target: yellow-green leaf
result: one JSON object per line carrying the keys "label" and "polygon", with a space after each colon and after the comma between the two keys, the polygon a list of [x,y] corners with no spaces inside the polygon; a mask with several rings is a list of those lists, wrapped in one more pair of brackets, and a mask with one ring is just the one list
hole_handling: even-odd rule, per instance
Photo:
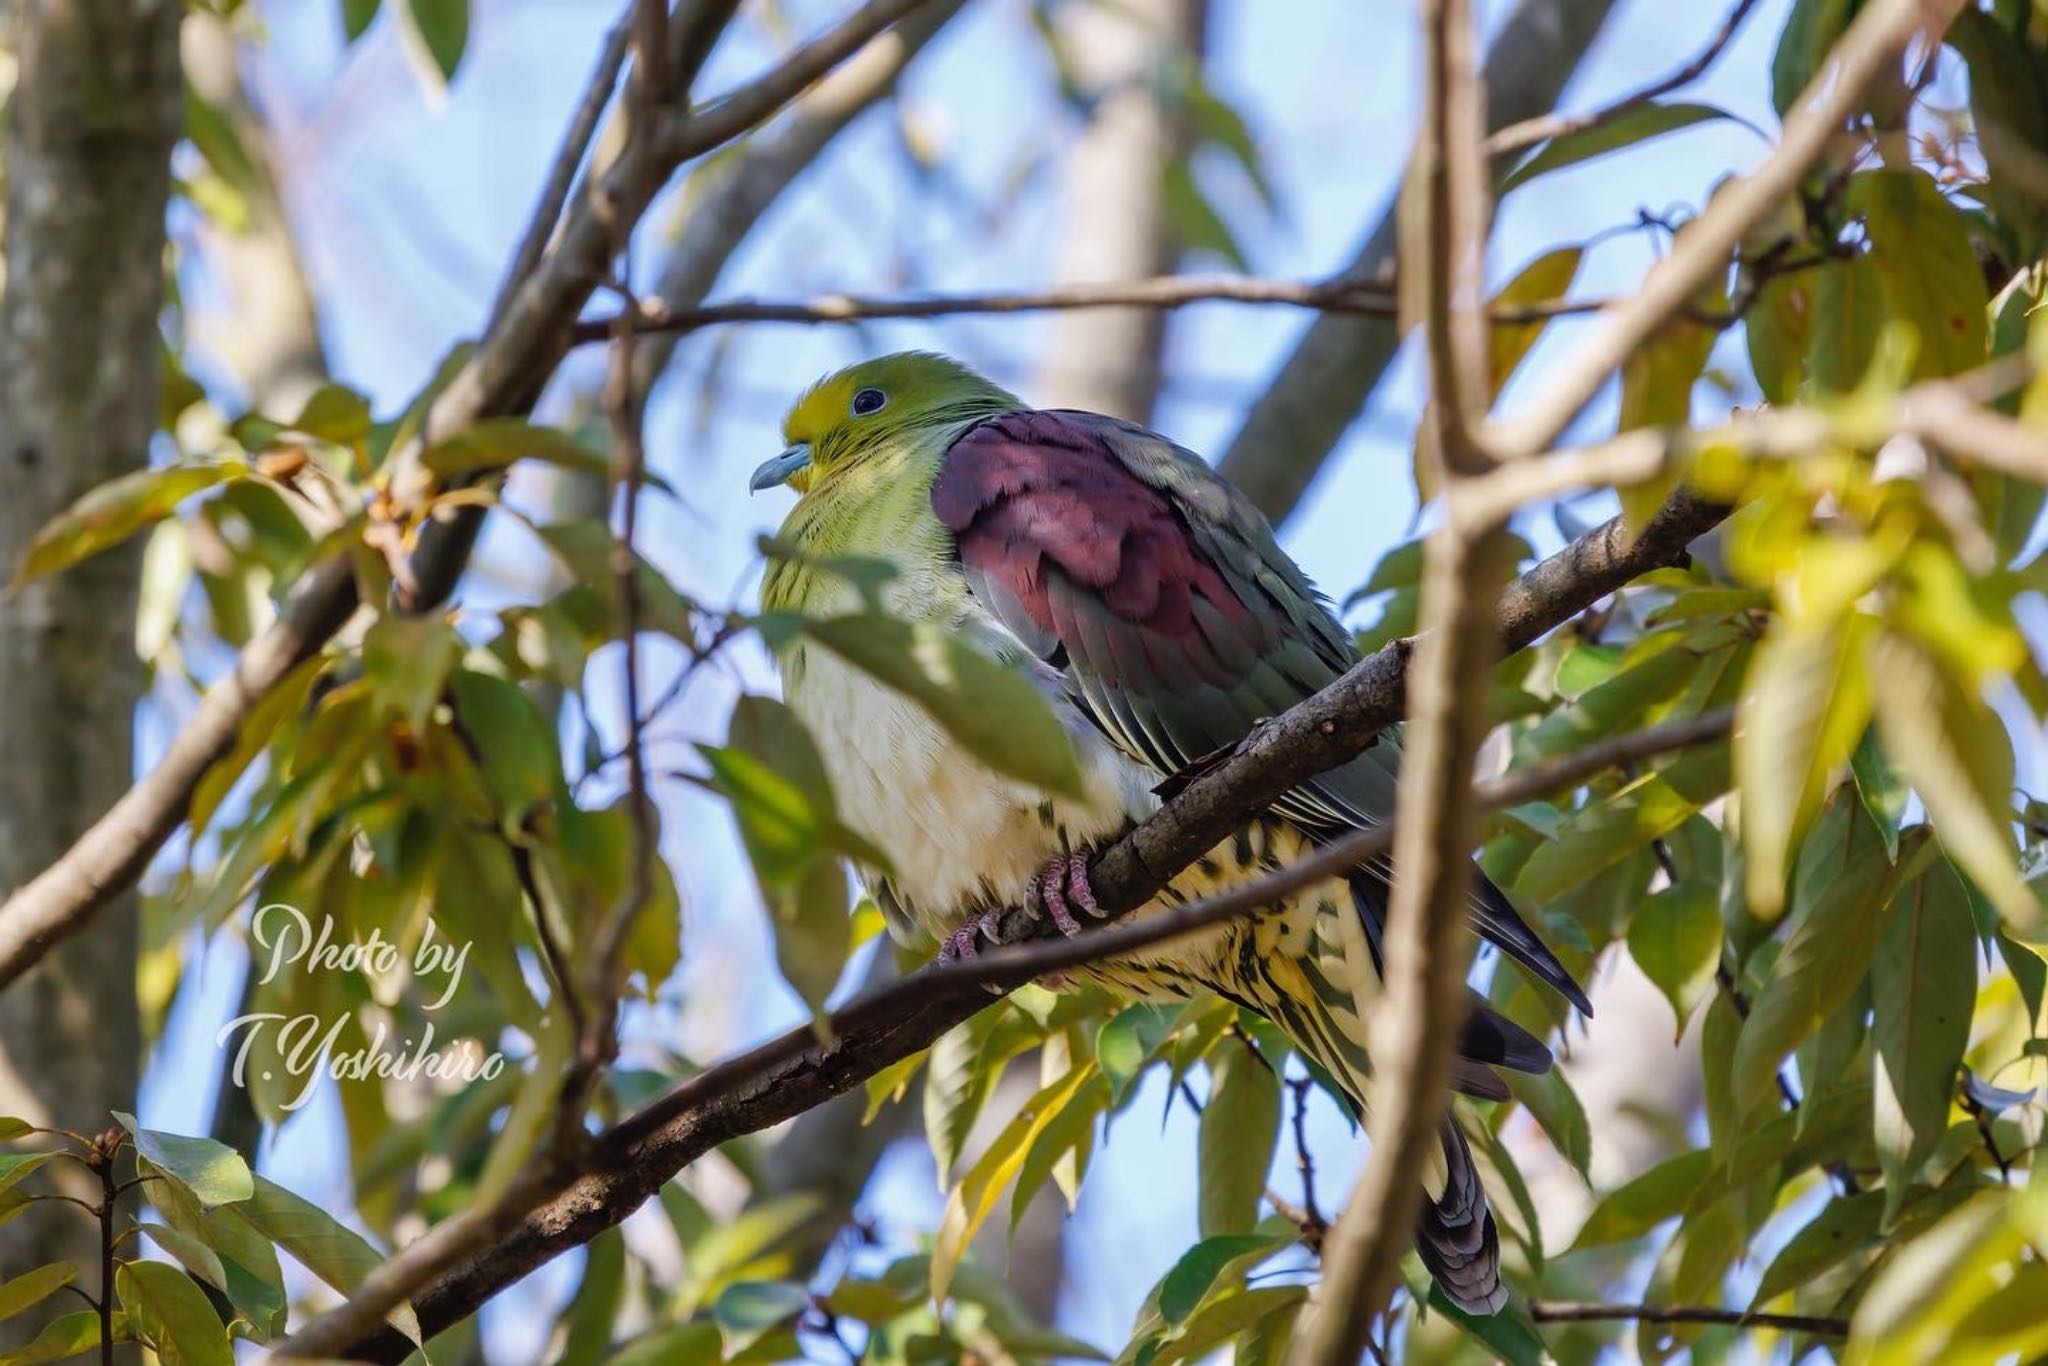
{"label": "yellow-green leaf", "polygon": [[1911,323],[1919,338],[1914,376],[1922,378],[1956,374],[1981,364],[1985,358],[1988,294],[1964,213],[1947,199],[1930,176],[1916,168],[1863,171],[1850,180],[1847,206],[1864,217],[1871,258],[1890,318]]}
{"label": "yellow-green leaf", "polygon": [[1873,694],[1878,723],[1888,754],[1925,804],[1943,848],[1990,899],[2010,926],[2024,935],[2034,929],[2039,918],[2038,903],[2019,875],[2009,816],[2014,757],[2003,725],[1982,699],[1962,690],[1919,645],[1897,636],[1886,636],[1873,647],[1872,668],[1883,683]]}
{"label": "yellow-green leaf", "polygon": [[225,1327],[198,1286],[180,1270],[162,1262],[136,1261],[121,1266],[114,1277],[120,1302],[139,1337],[148,1343],[164,1366],[233,1366],[234,1357]]}
{"label": "yellow-green leaf", "polygon": [[239,459],[206,464],[182,464],[124,474],[91,490],[43,526],[32,539],[18,567],[13,587],[17,589],[33,579],[70,567],[121,542],[172,512],[186,497],[248,475],[249,467]]}
{"label": "yellow-green leaf", "polygon": [[1866,728],[1872,707],[1868,647],[1876,632],[1875,619],[1855,612],[1845,619],[1799,620],[1781,616],[1752,656],[1733,753],[1741,807],[1749,907],[1760,919],[1773,920],[1781,912],[1790,862],[1835,778]]}
{"label": "yellow-green leaf", "polygon": [[0,1320],[5,1320],[40,1302],[77,1278],[77,1268],[68,1261],[43,1265],[0,1283]]}
{"label": "yellow-green leaf", "polygon": [[1259,1208],[1276,1145],[1280,1107],[1279,1083],[1270,1065],[1241,1040],[1225,1040],[1209,1056],[1211,1086],[1199,1125],[1199,1229],[1204,1239],[1250,1232],[1257,1222]]}
{"label": "yellow-green leaf", "polygon": [[1066,1078],[1029,1099],[950,1193],[929,1266],[933,1301],[945,1303],[957,1268],[970,1240],[992,1211],[1004,1188],[1015,1178],[1036,1137],[1053,1122],[1097,1070],[1091,1063],[1074,1069]]}

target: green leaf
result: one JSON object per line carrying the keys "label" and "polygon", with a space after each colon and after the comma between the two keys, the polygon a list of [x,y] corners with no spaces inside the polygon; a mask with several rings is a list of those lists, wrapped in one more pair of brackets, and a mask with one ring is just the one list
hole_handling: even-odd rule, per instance
{"label": "green leaf", "polygon": [[1846,261],[1829,260],[1817,272],[1808,367],[1812,391],[1818,395],[1844,394],[1860,385],[1874,357],[1877,338],[1886,316],[1886,301],[1874,260],[1865,254]]}
{"label": "green leaf", "polygon": [[12,588],[17,589],[36,578],[65,569],[126,540],[144,528],[171,514],[177,504],[194,494],[249,475],[246,462],[231,460],[207,464],[182,464],[126,473],[89,491],[36,532],[22,558]]}
{"label": "green leaf", "polygon": [[8,1189],[53,1159],[58,1155],[53,1152],[15,1153],[0,1154],[0,1192]]}
{"label": "green leaf", "polygon": [[381,0],[340,0],[340,4],[345,43],[353,44],[367,30],[378,14]]}
{"label": "green leaf", "polygon": [[1431,1312],[1443,1316],[1509,1366],[1541,1366],[1555,1360],[1540,1334],[1523,1314],[1511,1308],[1503,1312],[1486,1315],[1474,1315],[1459,1308],[1445,1297],[1440,1287],[1431,1285],[1427,1302]]}
{"label": "green leaf", "polygon": [[[50,1321],[25,1348],[0,1356],[0,1366],[42,1366],[46,1363],[62,1361],[101,1345],[101,1326],[98,1313],[90,1308],[62,1315]],[[126,1314],[116,1312],[113,1316],[113,1337],[117,1343],[130,1340]]]}
{"label": "green leaf", "polygon": [[1055,795],[1086,799],[1071,740],[1036,687],[1019,670],[989,657],[959,634],[928,622],[907,623],[876,612],[805,621],[804,632],[858,669],[918,702],[944,730],[991,769]]}
{"label": "green leaf", "polygon": [[1681,1034],[1693,1010],[1713,984],[1722,949],[1722,925],[1717,888],[1704,882],[1690,881],[1660,892],[1635,911],[1630,923],[1627,942],[1630,956],[1664,995],[1675,1013],[1675,1036]]}
{"label": "green leaf", "polygon": [[228,1287],[228,1278],[219,1254],[203,1242],[176,1229],[149,1222],[141,1222],[136,1226],[144,1235],[174,1257],[190,1274],[226,1294]]}
{"label": "green leaf", "polygon": [[1568,819],[1556,838],[1537,846],[1515,880],[1515,888],[1535,902],[1549,903],[1580,887],[1652,842],[1679,828],[1705,804],[1725,791],[1730,757],[1726,746],[1718,744],[1696,748],[1634,779],[1607,796],[1597,798]]}
{"label": "green leaf", "polygon": [[1161,1281],[1157,1297],[1159,1313],[1168,1326],[1179,1324],[1194,1312],[1227,1267],[1243,1259],[1264,1256],[1287,1246],[1290,1240],[1285,1237],[1267,1234],[1233,1234],[1205,1238],[1184,1253]]}
{"label": "green leaf", "polygon": [[[319,1207],[258,1175],[252,1197],[234,1209],[245,1221],[303,1264],[314,1276],[343,1295],[352,1294],[384,1259],[370,1243]],[[386,1315],[388,1322],[416,1345],[421,1341],[418,1321],[410,1304],[402,1304]]]}
{"label": "green leaf", "polygon": [[287,1309],[281,1270],[273,1243],[238,1215],[241,1204],[208,1209],[180,1184],[167,1180],[150,1183],[149,1199],[174,1229],[217,1253],[226,1280],[225,1293],[236,1308],[247,1318],[258,1341],[267,1341],[284,1328]]}
{"label": "green leaf", "polygon": [[119,1267],[114,1278],[119,1300],[138,1336],[152,1348],[164,1366],[233,1366],[234,1358],[227,1332],[200,1288],[180,1270],[158,1261],[133,1261]]}
{"label": "green leaf", "polygon": [[1639,1238],[1666,1221],[1684,1213],[1713,1168],[1713,1154],[1707,1149],[1686,1152],[1663,1162],[1601,1198],[1573,1242],[1573,1251]]}
{"label": "green leaf", "polygon": [[1797,400],[1810,347],[1814,344],[1814,322],[1818,307],[1819,282],[1813,270],[1773,275],[1756,288],[1744,320],[1745,341],[1755,378],[1768,403],[1787,406]]}
{"label": "green leaf", "polygon": [[415,730],[423,729],[441,695],[462,647],[462,640],[451,624],[439,615],[423,616],[387,613],[374,622],[363,639],[363,669],[373,695],[384,709],[402,718]]}
{"label": "green leaf", "polygon": [[12,1116],[0,1116],[0,1142],[12,1141],[32,1132],[34,1127],[25,1120]]}
{"label": "green leaf", "polygon": [[[610,461],[602,454],[587,447],[568,432],[515,418],[487,419],[429,448],[421,457],[424,467],[444,482],[483,471],[502,469],[524,459],[605,479],[610,475]],[[667,481],[650,472],[643,472],[643,482],[673,492]]]}
{"label": "green leaf", "polygon": [[464,53],[469,32],[469,0],[403,0],[403,13],[407,21],[407,30],[423,49],[443,81],[452,80]]}
{"label": "green leaf", "polygon": [[1837,801],[1809,838],[1800,856],[1798,883],[1812,893],[1795,892],[1791,935],[1777,958],[1742,1027],[1732,1061],[1733,1098],[1740,1112],[1748,1113],[1773,1087],[1782,1059],[1833,1012],[1864,977],[1877,950],[1883,922],[1871,909],[1882,903],[1894,869],[1882,856],[1879,835],[1857,804]]}
{"label": "green leaf", "polygon": [[1896,894],[1884,914],[1885,928],[1870,975],[1874,1015],[1871,1036],[1877,1062],[1874,1131],[1886,1186],[1885,1225],[1895,1221],[1916,1175],[1946,1131],[1957,1066],[1969,1039],[1977,988],[1976,934],[1965,888],[1946,860],[1936,859],[1925,873]]}
{"label": "green leaf", "polygon": [[1883,836],[1888,857],[1895,862],[1898,855],[1905,811],[1910,793],[1888,761],[1879,742],[1877,731],[1873,728],[1865,731],[1851,757],[1851,772],[1866,812],[1877,826]]}
{"label": "green leaf", "polygon": [[457,669],[450,680],[457,714],[465,733],[482,754],[484,778],[501,812],[514,827],[532,810],[552,800],[562,783],[561,759],[554,728],[536,702],[519,687],[499,677],[467,669]]}
{"label": "green leaf", "polygon": [[1745,701],[1734,739],[1733,756],[1741,802],[1749,904],[1753,915],[1774,921],[1781,910],[1792,858],[1817,813],[1833,779],[1866,728],[1872,707],[1867,651],[1876,629],[1874,619],[1854,612],[1844,620],[1780,617],[1753,654],[1745,682]]}
{"label": "green leaf", "polygon": [[43,1265],[0,1283],[0,1321],[10,1318],[40,1302],[76,1279],[77,1268],[68,1261]]}
{"label": "green leaf", "polygon": [[1769,1264],[1750,1303],[1758,1309],[1780,1295],[1795,1290],[1868,1243],[1877,1235],[1888,1195],[1881,1191],[1868,1191],[1831,1200],[1821,1213],[1795,1233]]}
{"label": "green leaf", "polygon": [[254,1192],[254,1178],[242,1156],[232,1148],[208,1138],[182,1136],[140,1128],[131,1115],[116,1111],[113,1116],[130,1132],[138,1153],[192,1194],[203,1205],[211,1207],[246,1201]]}
{"label": "green leaf", "polygon": [[1980,698],[1961,689],[1918,644],[1888,635],[1876,645],[1871,666],[1884,685],[1874,691],[1875,709],[1886,751],[1924,802],[1944,850],[1994,903],[2008,924],[2023,935],[2038,923],[2039,905],[2019,875],[2009,819],[2014,764],[2009,740],[1999,719]]}
{"label": "green leaf", "polygon": [[1786,115],[1818,74],[1824,59],[1860,5],[1860,0],[1795,0],[1782,32],[1771,65],[1772,104],[1781,117]]}
{"label": "green leaf", "polygon": [[1208,1057],[1212,1083],[1200,1120],[1198,1145],[1200,1186],[1199,1227],[1203,1238],[1249,1233],[1255,1225],[1277,1141],[1281,1091],[1272,1066],[1241,1041],[1221,1043]]}
{"label": "green leaf", "polygon": [[837,821],[833,796],[821,754],[792,710],[773,699],[746,696],[734,706],[725,750],[699,746],[713,770],[713,784],[728,795],[774,924],[778,961],[784,976],[814,1009],[819,1008],[838,980],[851,947],[850,889],[835,851],[855,842]]}
{"label": "green leaf", "polygon": [[330,383],[322,385],[309,395],[299,413],[289,424],[290,429],[337,444],[352,445],[366,438],[372,425],[369,402],[363,395],[344,386]]}
{"label": "green leaf", "polygon": [[1850,182],[1846,205],[1864,217],[1872,262],[1891,318],[1911,323],[1919,338],[1914,377],[1925,378],[1953,375],[1983,363],[1986,351],[1988,294],[1964,213],[1946,198],[1932,177],[1916,169],[1887,169],[1859,173]]}
{"label": "green leaf", "polygon": [[1698,103],[1649,103],[1634,107],[1614,117],[1549,140],[1503,178],[1499,191],[1502,196],[1540,176],[1678,130],[1705,122],[1732,119],[1732,115],[1715,106]]}
{"label": "green leaf", "polygon": [[1167,1366],[1171,1363],[1198,1359],[1233,1337],[1281,1315],[1293,1316],[1307,1299],[1307,1286],[1283,1285],[1250,1289],[1212,1299],[1180,1328],[1178,1333],[1164,1341],[1150,1360],[1152,1366]]}
{"label": "green leaf", "polygon": [[1591,1158],[1592,1138],[1591,1127],[1583,1104],[1560,1069],[1554,1068],[1542,1074],[1506,1073],[1504,1079],[1514,1097],[1536,1121],[1558,1151],[1583,1179],[1587,1176]]}
{"label": "green leaf", "polygon": [[719,1327],[714,1321],[706,1319],[670,1328],[656,1330],[626,1345],[607,1360],[607,1366],[715,1366],[724,1360],[723,1343]]}
{"label": "green leaf", "polygon": [[726,1349],[729,1356],[746,1350],[775,1328],[786,1326],[802,1315],[809,1305],[810,1292],[804,1284],[791,1281],[747,1281],[728,1286],[713,1304],[713,1316],[724,1332]]}
{"label": "green leaf", "polygon": [[1143,1003],[1134,1003],[1119,1011],[1103,1024],[1096,1037],[1095,1052],[1103,1073],[1111,1082],[1117,1101],[1121,1103],[1146,1062],[1171,1031],[1173,1025],[1165,1012]]}

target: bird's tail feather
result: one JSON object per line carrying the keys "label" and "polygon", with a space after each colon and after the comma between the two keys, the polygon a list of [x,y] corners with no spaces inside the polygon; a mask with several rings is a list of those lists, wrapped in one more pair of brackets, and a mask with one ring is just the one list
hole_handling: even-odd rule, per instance
{"label": "bird's tail feather", "polygon": [[[1361,1115],[1371,1072],[1363,1022],[1379,987],[1377,968],[1365,931],[1373,908],[1360,903],[1357,915],[1322,916],[1314,929],[1309,952],[1300,955],[1246,954],[1234,994],[1279,1027],[1296,1047],[1335,1077]],[[1442,1128],[1440,1157],[1425,1168],[1426,1197],[1414,1238],[1423,1261],[1453,1304],[1473,1314],[1494,1314],[1506,1303],[1507,1293],[1501,1280],[1498,1233],[1465,1138],[1448,1115]],[[1550,1055],[1540,1042],[1475,1001],[1453,1074],[1454,1084],[1467,1093],[1495,1097],[1506,1094],[1490,1065],[1533,1071],[1548,1070]]]}

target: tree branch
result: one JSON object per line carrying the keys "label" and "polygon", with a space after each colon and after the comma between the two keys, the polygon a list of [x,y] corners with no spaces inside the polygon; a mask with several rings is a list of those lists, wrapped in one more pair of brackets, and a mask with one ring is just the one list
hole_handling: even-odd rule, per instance
{"label": "tree branch", "polygon": [[1547,1301],[1536,1301],[1529,1305],[1531,1318],[1537,1322],[1594,1322],[1624,1320],[1657,1323],[1720,1324],[1748,1328],[1763,1328],[1836,1337],[1847,1337],[1851,1326],[1843,1319],[1815,1316],[1746,1312],[1701,1306],[1661,1306]]}
{"label": "tree branch", "polygon": [[1367,1105],[1372,1146],[1364,1171],[1323,1245],[1325,1273],[1288,1356],[1293,1366],[1349,1366],[1363,1354],[1413,1236],[1427,1158],[1441,1146],[1452,1050],[1467,1008],[1465,983],[1472,952],[1466,917],[1480,824],[1469,786],[1477,752],[1492,724],[1486,690],[1470,684],[1488,676],[1500,646],[1487,605],[1512,562],[1505,521],[1475,522],[1466,514],[1471,485],[1491,470],[1491,458],[1476,437],[1490,393],[1481,306],[1488,209],[1471,0],[1424,0],[1424,125],[1402,205],[1404,259],[1423,270],[1423,326],[1432,398],[1424,420],[1439,456],[1447,519],[1427,543],[1421,592],[1416,692],[1398,778],[1393,882],[1385,930],[1383,987],[1367,1027],[1375,1052]]}
{"label": "tree branch", "polygon": [[[714,1147],[803,1113],[921,1048],[989,1003],[983,980],[1016,982],[1051,969],[1063,954],[1099,951],[1060,942],[985,951],[974,963],[924,974],[850,1004],[831,1016],[832,1043],[822,1045],[808,1023],[689,1080],[600,1136],[592,1169],[555,1189],[517,1227],[494,1227],[462,1256],[435,1260],[444,1272],[414,1303],[429,1334],[469,1315],[498,1291],[558,1254],[624,1219],[674,1174]],[[1171,877],[1290,787],[1361,752],[1384,727],[1402,719],[1410,642],[1399,642],[1369,656],[1329,688],[1255,732],[1235,753],[1185,784],[1156,814],[1097,858],[1089,875],[1103,906],[1126,911],[1149,900]],[[1493,623],[1503,648],[1517,649],[1648,570],[1680,562],[1687,543],[1718,523],[1727,511],[1681,493],[1632,541],[1616,518],[1529,570],[1502,597]],[[396,1362],[411,1348],[397,1333],[352,1343],[344,1354]],[[1132,940],[1109,938],[1145,930],[1134,925],[1109,927],[1085,937],[1106,953],[1127,950]],[[1005,919],[1004,937],[1022,936],[1032,921],[1016,912]]]}

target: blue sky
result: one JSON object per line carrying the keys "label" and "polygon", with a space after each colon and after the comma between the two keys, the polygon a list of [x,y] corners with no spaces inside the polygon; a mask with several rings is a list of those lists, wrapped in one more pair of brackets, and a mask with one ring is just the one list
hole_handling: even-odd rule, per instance
{"label": "blue sky", "polygon": [[[587,0],[479,0],[467,60],[445,96],[423,86],[390,22],[344,53],[333,0],[263,4],[274,42],[251,68],[255,88],[283,125],[290,208],[305,245],[337,377],[370,393],[380,414],[401,406],[451,343],[476,331],[613,9]],[[887,110],[865,119],[786,198],[729,271],[718,294],[790,297],[827,289],[1026,288],[1045,282],[1063,214],[1055,176],[1019,172],[1071,135],[1022,0],[974,0],[907,79],[900,111],[920,141],[939,149],[951,193],[917,186]],[[1416,108],[1414,15],[1397,0],[1214,0],[1210,81],[1254,131],[1279,209],[1270,213],[1229,165],[1203,165],[1203,177],[1258,273],[1310,279],[1342,265],[1393,190]],[[746,472],[777,447],[780,408],[816,375],[860,356],[909,345],[954,351],[1026,393],[1048,332],[1042,319],[1008,317],[842,329],[759,327],[704,334],[688,341],[649,415],[650,461],[682,494],[646,505],[642,545],[681,586],[714,601],[747,600],[753,591],[754,539],[779,521],[787,498],[746,496]],[[684,1005],[645,1013],[634,1030],[708,1059],[799,1018],[795,1000],[775,979],[755,897],[719,808],[682,792],[668,800],[666,850],[686,891]],[[1184,1109],[1158,1127],[1159,1098],[1142,1098],[1097,1158],[1077,1221],[1063,1326],[1104,1344],[1120,1344],[1143,1291],[1193,1235],[1193,1127]],[[1550,176],[1502,207],[1491,267],[1502,278],[1543,250],[1701,200],[1720,176],[1755,162],[1764,143],[1736,122],[1705,124],[1640,151]],[[1397,366],[1283,538],[1312,574],[1340,598],[1407,529],[1415,512],[1408,453],[1421,390],[1411,356]],[[1175,318],[1158,427],[1195,450],[1217,450],[1307,319],[1289,310],[1209,305]],[[1723,20],[1723,5],[1625,0],[1566,102],[1587,109],[1686,61]],[[142,1104],[146,1122],[189,1132],[204,1127],[233,951],[217,951],[183,1000]],[[1715,72],[1689,94],[1770,129],[1766,70],[1788,0],[1765,0]],[[282,1181],[341,1206],[347,1193],[329,1153],[340,1121],[330,1103],[294,1122],[264,1161]],[[929,1162],[911,1153],[886,1170],[870,1202],[890,1234],[905,1237],[937,1220]],[[1659,244],[1649,233],[1604,238],[1581,274],[1586,293],[1629,289]],[[531,544],[495,524],[470,601],[489,603],[532,571]],[[743,80],[788,40],[747,21],[711,66],[713,88]],[[735,683],[721,676],[699,685],[673,732],[692,739],[721,736]],[[1326,1204],[1342,1191],[1361,1152],[1327,1111],[1314,1130]],[[489,1311],[494,1332],[518,1338],[547,1298],[572,1283],[568,1260],[538,1278],[543,1293]],[[812,32],[846,7],[835,0],[783,4],[792,32]],[[575,357],[549,399],[596,384],[601,355]],[[650,280],[663,246],[657,209],[635,251],[637,278]],[[1569,322],[1560,322],[1515,392],[1534,386]],[[773,687],[762,659],[739,658],[745,687]],[[165,715],[145,722],[145,741],[160,744]],[[1556,538],[1542,521],[1526,529],[1539,546]],[[608,699],[612,672],[599,668],[593,691]],[[1604,399],[1588,429],[1612,418]]]}

